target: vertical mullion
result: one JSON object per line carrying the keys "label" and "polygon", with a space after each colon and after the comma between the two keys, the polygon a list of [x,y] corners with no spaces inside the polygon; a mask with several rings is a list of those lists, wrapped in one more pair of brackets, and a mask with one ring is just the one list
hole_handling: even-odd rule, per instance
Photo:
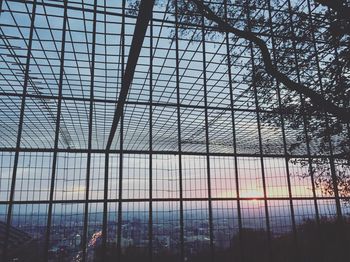
{"label": "vertical mullion", "polygon": [[175,56],[176,62],[176,86],[177,104],[176,102],[177,110],[177,125],[178,133],[177,131],[178,139],[178,153],[179,175],[179,183],[180,217],[180,260],[181,262],[185,261],[184,240],[184,227],[183,204],[183,190],[182,167],[182,156],[181,133],[181,125],[180,118],[181,120],[180,95],[180,86],[179,63],[179,43],[178,20],[178,0],[175,0],[175,44],[176,52]]}
{"label": "vertical mullion", "polygon": [[[233,138],[232,136],[233,142],[234,155],[235,175],[236,192],[237,200],[237,211],[238,223],[238,227],[239,249],[240,247],[239,257],[240,261],[244,261],[243,246],[242,223],[241,206],[240,199],[238,165],[237,152],[237,148],[235,118],[234,104],[233,85],[231,76],[232,74],[231,65],[230,46],[229,35],[228,31],[225,32],[226,44],[227,60],[228,68],[228,72],[230,96],[231,118],[232,124]],[[227,0],[224,0],[224,5],[225,19],[228,23],[227,4]]]}
{"label": "vertical mullion", "polygon": [[57,153],[59,139],[61,111],[63,87],[64,63],[65,48],[66,40],[66,26],[68,18],[67,17],[67,9],[68,0],[64,0],[64,14],[63,21],[62,38],[62,42],[60,60],[60,72],[58,90],[58,101],[57,108],[56,125],[55,134],[54,149],[52,167],[51,180],[50,189],[49,202],[47,222],[47,226],[45,240],[44,258],[47,260],[48,256],[48,252],[50,239],[51,228],[52,218],[53,202],[55,182],[56,178],[57,158],[58,151]]}
{"label": "vertical mullion", "polygon": [[2,8],[3,4],[3,0],[0,0],[0,16],[2,13],[3,9]]}
{"label": "vertical mullion", "polygon": [[124,151],[123,147],[124,137],[124,115],[121,116],[120,127],[120,143],[119,164],[119,169],[118,190],[118,211],[117,232],[117,256],[119,260],[117,261],[121,261],[121,250],[122,224],[122,214],[123,208],[122,210],[123,202],[123,171]]}
{"label": "vertical mullion", "polygon": [[[104,60],[104,71],[105,69],[104,76],[105,80],[104,85],[105,89],[104,96],[104,101],[108,100],[107,99],[108,81],[109,74],[108,71],[108,58],[107,54],[108,50],[107,43],[107,0],[105,0],[103,1],[104,7],[104,34],[105,32],[104,39],[104,55],[105,53]],[[105,102],[104,111],[104,115],[103,124],[104,122],[103,130],[103,134],[106,134],[106,130],[107,130],[106,126],[107,112],[107,107]],[[103,146],[105,146],[105,137],[103,137],[102,147]],[[101,148],[98,146],[97,144],[97,148]]]}
{"label": "vertical mullion", "polygon": [[[343,244],[346,242],[346,236],[344,232],[343,216],[341,206],[339,194],[338,184],[335,165],[334,160],[334,155],[331,137],[330,132],[326,132],[329,148],[329,163],[331,171],[331,176],[336,206],[337,220],[341,230],[337,232],[340,234],[338,242],[342,246],[341,250],[346,250],[346,245]],[[320,65],[319,55],[317,47],[313,21],[312,20],[312,13],[310,4],[310,0],[307,0],[307,5],[310,25],[311,27],[311,33],[313,48],[315,53],[315,57],[317,68],[317,74],[321,93],[324,97],[324,91],[322,81],[322,76],[321,72]],[[328,120],[329,114],[324,110],[326,129],[329,129],[329,118]],[[335,55],[335,59],[338,59],[337,47],[334,48]],[[341,255],[346,256],[344,251]]]}
{"label": "vertical mullion", "polygon": [[106,255],[105,257],[106,252],[107,242],[107,229],[108,209],[108,187],[109,167],[109,160],[110,152],[108,149],[105,153],[105,157],[104,184],[104,190],[103,209],[103,215],[102,234],[102,261],[106,261]]}
{"label": "vertical mullion", "polygon": [[[287,181],[288,191],[289,203],[290,207],[293,235],[294,246],[296,258],[297,260],[299,256],[298,242],[297,235],[297,230],[295,218],[295,214],[293,200],[292,189],[290,177],[289,162],[287,156],[288,152],[287,148],[287,144],[285,130],[285,126],[284,119],[282,111],[282,103],[281,98],[280,85],[279,81],[276,81],[276,88],[278,100],[278,107],[280,112],[280,116],[282,136],[284,153],[284,157],[286,168]],[[267,0],[269,17],[269,24],[271,40],[273,60],[274,66],[277,68],[276,48],[275,43],[274,32],[273,28],[272,15],[271,0]]]}
{"label": "vertical mullion", "polygon": [[153,141],[152,122],[153,120],[152,115],[153,89],[153,74],[152,76],[153,70],[153,17],[153,11],[150,20],[150,59],[149,74],[150,78],[149,83],[149,93],[150,97],[149,114],[150,114],[149,119],[149,222],[148,226],[149,242],[149,261],[152,261],[153,255],[153,215],[152,211],[153,205],[152,206],[153,190],[152,165],[153,163]]}
{"label": "vertical mullion", "polygon": [[[249,46],[251,58],[252,66],[252,83],[254,95],[254,98],[258,131],[259,150],[261,171],[262,181],[263,186],[264,204],[266,220],[267,241],[268,249],[269,260],[273,262],[272,246],[271,241],[272,243],[271,229],[269,217],[268,203],[267,198],[266,182],[263,152],[262,138],[261,131],[261,126],[259,108],[259,104],[257,90],[255,82],[255,72],[256,72],[255,68],[253,43],[249,40]],[[250,10],[249,1],[245,3],[247,6],[247,20],[248,30],[251,31]]]}
{"label": "vertical mullion", "polygon": [[[326,132],[329,146],[330,156],[329,161],[330,159],[331,174],[334,191],[336,205],[337,219],[341,224],[343,220],[341,207],[339,195],[337,179],[334,163],[333,149],[330,132]],[[311,33],[313,48],[315,53],[315,57],[317,68],[317,74],[321,93],[324,97],[324,92],[323,88],[321,71],[320,67],[319,56],[317,47],[316,42],[313,23],[311,15],[312,15],[311,9],[310,2],[311,1],[307,0],[309,19],[310,24],[311,28]],[[329,121],[328,117],[329,117],[328,113],[324,110],[326,129],[329,129]],[[337,49],[335,46],[335,54],[337,60]]]}
{"label": "vertical mullion", "polygon": [[[123,113],[121,117],[120,130],[120,142],[119,165],[119,171],[118,194],[118,210],[117,233],[117,257],[118,261],[121,261],[121,251],[122,217],[122,201],[123,193],[122,195],[123,185],[123,140],[123,134],[124,120]],[[124,61],[125,53],[125,4],[126,0],[123,0],[122,5],[122,14],[121,37],[121,83],[123,83],[124,71],[125,59]]]}
{"label": "vertical mullion", "polygon": [[97,0],[94,0],[93,26],[92,39],[92,48],[90,70],[90,91],[89,112],[88,135],[88,147],[86,171],[86,182],[85,180],[86,185],[85,198],[84,214],[83,237],[82,241],[83,255],[83,262],[86,258],[86,245],[88,226],[89,204],[90,179],[91,170],[91,160],[92,138],[93,121],[94,101],[94,89],[95,67],[96,40],[97,13]]}
{"label": "vertical mullion", "polygon": [[[108,195],[109,165],[110,150],[110,146],[106,147],[105,156],[104,177],[104,188],[103,207],[103,211],[102,232],[102,258],[101,262],[107,260],[106,254],[107,248],[107,234],[108,214]],[[118,240],[118,236],[119,232],[117,232],[117,248],[119,243]],[[122,127],[123,118],[121,118],[121,125]],[[119,249],[117,249],[117,251],[119,255]]]}
{"label": "vertical mullion", "polygon": [[44,253],[47,261],[49,245],[52,219],[53,199],[55,183],[56,176],[57,154],[58,144],[59,140],[60,122],[61,113],[62,95],[63,78],[64,70],[64,64],[65,44],[66,32],[67,12],[67,8],[68,0],[64,2],[64,17],[63,21],[62,40],[61,54],[60,65],[60,74],[58,90],[59,91],[58,96],[57,115],[56,120],[56,124],[55,137],[53,159],[51,179],[50,190],[49,203],[47,223],[47,227],[45,239],[45,246]]}
{"label": "vertical mullion", "polygon": [[204,100],[205,131],[206,143],[206,159],[207,167],[206,165],[207,175],[208,204],[209,222],[209,229],[210,245],[211,257],[211,261],[214,261],[215,258],[214,253],[214,245],[213,222],[212,210],[211,187],[210,165],[209,146],[209,132],[208,111],[207,86],[206,63],[206,59],[205,36],[205,25],[204,16],[205,15],[201,14],[201,23],[202,45],[202,55],[203,77]]}
{"label": "vertical mullion", "polygon": [[[303,95],[300,94],[301,108],[301,112],[303,119],[303,123],[306,145],[307,151],[307,155],[311,181],[313,197],[316,217],[316,222],[318,226],[320,223],[320,218],[318,205],[315,185],[313,172],[312,171],[313,169],[311,155],[311,151],[309,137],[307,128],[308,126],[307,120],[304,109],[305,108],[304,99]],[[296,66],[297,81],[299,84],[301,83],[299,70],[298,63],[297,53],[295,40],[296,39],[292,38],[292,42],[294,57],[294,59]],[[288,12],[290,21],[289,21],[292,34],[294,35],[294,28],[292,18],[291,2],[288,0]]]}
{"label": "vertical mullion", "polygon": [[29,35],[27,55],[26,56],[26,66],[24,74],[23,92],[22,97],[21,103],[19,120],[18,127],[16,145],[15,152],[13,169],[12,173],[10,193],[9,200],[9,204],[7,212],[6,230],[3,248],[3,258],[5,262],[7,259],[7,249],[8,245],[9,233],[11,222],[13,205],[15,190],[17,172],[17,168],[19,159],[20,146],[21,142],[23,125],[27,92],[29,77],[29,72],[31,53],[33,38],[34,30],[34,26],[36,11],[36,0],[34,0],[32,4],[32,8],[30,30]]}

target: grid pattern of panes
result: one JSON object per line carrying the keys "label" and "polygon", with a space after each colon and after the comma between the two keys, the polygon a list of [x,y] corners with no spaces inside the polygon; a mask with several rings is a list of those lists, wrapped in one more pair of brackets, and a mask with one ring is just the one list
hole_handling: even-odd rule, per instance
{"label": "grid pattern of panes", "polygon": [[[350,211],[344,199],[328,195],[316,186],[312,176],[304,176],[316,160],[331,159],[323,165],[338,165],[326,154],[318,154],[317,145],[305,143],[305,148],[290,149],[297,136],[307,135],[308,130],[297,130],[284,125],[282,113],[277,115],[272,109],[278,107],[280,98],[289,93],[274,81],[271,88],[276,94],[266,98],[251,81],[261,60],[258,50],[247,41],[225,33],[212,34],[215,26],[205,19],[186,20],[176,5],[183,1],[159,1],[155,4],[121,119],[110,150],[105,149],[120,91],[138,14],[138,4],[133,1],[81,0],[2,0],[0,23],[0,212],[2,255],[8,258],[14,255],[10,249],[11,227],[31,235],[41,259],[53,261],[63,259],[75,261],[101,259],[105,256],[116,257],[122,261],[136,261],[141,258],[158,261],[204,261],[211,258],[218,262],[240,259],[249,253],[249,234],[256,234],[256,259],[275,259],[282,262],[296,252],[301,256],[306,253],[298,247],[304,233],[299,225],[307,221],[319,221],[324,218],[347,217]],[[293,19],[293,12],[286,12],[285,5],[304,9],[311,19],[322,19],[322,9],[305,0],[264,1],[252,9],[251,15],[271,16],[271,29],[259,33],[272,51],[290,48],[292,39],[281,39],[272,32],[280,25],[273,22],[278,14]],[[228,8],[243,9],[242,1],[207,1],[212,8],[226,4]],[[265,114],[275,114],[276,126],[263,121]],[[318,54],[320,64],[333,54],[329,50]],[[287,235],[286,246],[281,248],[275,240]],[[315,76],[294,74],[289,77],[307,79]],[[239,25],[245,17],[228,17]],[[324,40],[315,38],[316,48]],[[299,67],[297,60],[287,66]]]}

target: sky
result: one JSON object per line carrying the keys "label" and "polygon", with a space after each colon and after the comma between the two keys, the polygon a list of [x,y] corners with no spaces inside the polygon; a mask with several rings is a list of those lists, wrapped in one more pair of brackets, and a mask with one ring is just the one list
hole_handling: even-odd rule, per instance
{"label": "sky", "polygon": [[[210,156],[211,198],[237,198],[236,171],[238,176],[240,197],[250,199],[242,201],[243,219],[249,223],[249,219],[264,216],[264,202],[256,198],[263,198],[263,174],[266,181],[266,194],[268,198],[289,198],[285,158],[263,157],[264,171],[259,157],[237,157],[238,165],[236,169],[234,157],[218,157]],[[47,78],[38,80],[37,87],[29,86],[30,94],[58,95],[59,62],[61,41],[62,18],[55,16],[64,14],[62,8],[45,7],[50,16],[44,16],[44,7],[38,4],[30,72],[33,81],[37,75],[45,74]],[[68,10],[69,22],[65,59],[65,78],[63,84],[63,96],[89,99],[90,89],[90,67],[92,34],[77,32],[86,28],[91,32],[93,22],[82,23],[81,17],[92,18],[92,13]],[[102,21],[97,24],[96,71],[94,97],[102,99],[116,99],[120,86],[120,47],[121,17],[117,15],[97,16]],[[20,153],[14,200],[19,201],[44,201],[49,199],[53,154],[44,152],[28,153]],[[155,20],[154,35],[162,36],[154,43],[154,77],[153,102],[176,103],[175,68],[175,42],[170,40],[171,28],[161,26]],[[54,122],[57,105],[56,99],[44,99],[33,101],[28,99],[25,114],[25,123],[21,147],[53,147]],[[54,196],[54,200],[84,200],[86,189],[86,168],[87,154],[58,153],[58,157]],[[126,210],[143,211],[148,208],[147,203],[138,203],[137,199],[149,198],[150,177],[149,168],[150,162],[148,154],[125,154],[123,164],[123,199],[134,199],[136,204],[125,204]],[[204,97],[202,75],[201,52],[197,52],[201,45],[180,41],[181,73],[181,102],[187,106],[204,106]],[[221,54],[225,49],[225,45],[208,43],[206,56],[208,73],[209,105],[224,108],[229,106],[227,67]],[[153,199],[179,198],[179,160],[177,155],[155,155],[152,159],[152,188]],[[63,103],[61,126],[72,148],[87,148],[88,102],[73,103],[68,100]],[[208,198],[207,157],[182,155],[183,198]],[[125,115],[125,149],[149,149],[148,131],[149,118],[147,106],[129,106]],[[176,107],[159,107],[154,109],[155,123],[154,138],[156,147],[177,151]],[[146,85],[149,80],[149,34],[148,30],[129,97],[129,101],[149,102],[149,90]],[[94,107],[93,147],[102,149],[109,130],[115,103],[96,103]],[[237,133],[243,153],[245,145],[254,153],[258,152],[258,145],[256,118],[250,117],[248,113],[241,113]],[[89,199],[102,201],[104,196],[104,154],[92,154]],[[17,13],[14,21],[9,11],[1,14],[1,34],[14,37],[28,37],[30,21],[27,15]],[[204,122],[204,109],[193,110],[183,109],[181,119],[183,139],[203,139],[204,134],[197,130]],[[17,126],[20,107],[18,98],[1,97],[3,105],[1,112],[1,132],[13,132]],[[310,177],[300,178],[301,173],[308,171],[301,166],[289,164],[292,197],[313,197]],[[14,153],[0,152],[0,201],[8,201],[10,190]],[[222,119],[216,122],[218,129],[211,133],[215,150],[225,150],[214,137],[220,137],[224,142],[232,141],[230,114],[222,114],[222,110],[213,110],[211,119]],[[2,72],[11,74],[25,63],[26,45],[23,39],[11,38],[9,43],[20,48],[14,49],[18,60],[7,58],[11,63],[6,64],[3,58],[12,53],[7,49],[1,48],[2,66],[7,69]],[[108,199],[118,199],[119,157],[111,154]],[[287,216],[289,212],[289,200],[268,200],[272,219]],[[1,92],[22,93],[23,78],[13,75],[7,78],[14,86],[1,84]],[[313,200],[295,200],[297,215],[303,216],[314,215]],[[125,55],[128,53],[136,18],[127,18]],[[192,201],[185,204],[187,212],[208,211],[207,202]],[[323,214],[335,214],[334,204],[329,201],[318,200]],[[229,202],[234,216],[238,215],[235,201],[221,201],[214,201],[218,210],[223,210]],[[22,3],[5,1],[4,10],[23,11],[26,6]],[[13,136],[2,142],[4,147],[13,147],[16,141]],[[67,210],[79,212],[83,211],[83,205],[73,204],[74,208]],[[36,205],[38,210],[29,212],[45,212],[47,205]],[[281,131],[262,128],[263,135]],[[58,214],[68,206],[56,204]],[[155,210],[167,208],[158,203],[154,203]],[[100,213],[102,206],[99,202],[94,209]],[[68,147],[61,138],[59,148]],[[205,150],[204,144],[197,147],[197,152]],[[22,27],[20,31],[13,27],[16,22]],[[13,126],[13,130],[5,130],[4,125]],[[316,193],[319,198],[323,195],[319,188]],[[113,148],[119,148],[117,137]],[[109,21],[104,29],[103,19]],[[20,207],[13,212],[24,212]],[[281,153],[277,146],[271,149]],[[219,76],[209,72],[222,72]],[[247,102],[242,107],[249,110]],[[160,11],[155,18],[162,18]],[[114,13],[121,10],[110,8]],[[242,76],[238,76],[235,81],[239,82]],[[106,31],[112,33],[104,37]]]}

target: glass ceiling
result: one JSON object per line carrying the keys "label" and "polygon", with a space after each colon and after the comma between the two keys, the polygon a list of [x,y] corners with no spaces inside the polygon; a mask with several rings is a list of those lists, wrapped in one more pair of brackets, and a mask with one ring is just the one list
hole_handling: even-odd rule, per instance
{"label": "glass ceiling", "polygon": [[[250,42],[222,30],[196,10],[185,10],[183,5],[189,1],[157,0],[150,21],[142,22],[146,8],[139,9],[139,1],[75,0],[1,0],[0,5],[0,232],[1,251],[5,254],[14,232],[33,238],[45,260],[63,245],[80,261],[90,261],[97,239],[101,239],[103,248],[115,247],[119,255],[131,238],[140,249],[148,248],[151,261],[166,249],[175,261],[193,261],[202,250],[214,254],[216,250],[235,251],[244,241],[236,239],[244,232],[264,232],[262,253],[269,257],[285,235],[289,251],[279,255],[284,258],[295,251],[289,242],[298,243],[296,236],[303,238],[303,222],[349,218],[349,182],[338,184],[337,175],[347,182],[350,169],[341,160],[335,161],[334,155],[347,148],[344,142],[349,141],[349,126],[340,122],[339,132],[328,140],[319,135],[327,131],[328,123],[339,124],[330,115],[305,114],[304,105],[311,105],[303,96],[289,90],[266,73],[259,49]],[[330,24],[326,9],[307,0],[226,1],[212,0],[204,3],[235,27],[253,32],[266,43],[276,67],[294,81],[302,83],[321,94],[323,85],[330,81],[322,74],[336,55],[325,40],[324,31]],[[76,236],[80,237],[81,244],[74,246],[61,241],[66,238],[76,242]],[[124,103],[122,99],[128,77],[132,80]],[[145,36],[135,32],[139,25],[147,28]],[[114,121],[119,107],[123,108],[120,121]],[[142,43],[139,56],[135,51],[137,39]],[[283,110],[286,104],[302,110]],[[299,16],[309,21],[300,24]],[[126,66],[135,62],[135,69]],[[107,141],[113,137],[110,149]],[[250,245],[247,254],[254,253]],[[222,12],[226,3],[228,12]],[[148,5],[151,0],[141,0]],[[315,23],[321,30],[314,30]]]}
{"label": "glass ceiling", "polygon": [[[1,105],[1,117],[0,144],[2,148],[15,148],[18,123],[20,119],[24,85],[27,89],[24,109],[22,137],[20,143],[21,148],[54,148],[58,104],[61,103],[58,148],[83,150],[88,149],[90,112],[92,107],[92,129],[91,150],[103,150],[106,146],[121,85],[123,72],[128,58],[138,11],[128,4],[124,12],[121,1],[99,1],[95,9],[92,1],[68,1],[65,34],[62,42],[64,3],[60,1],[37,1],[33,29],[31,36],[33,1],[11,1],[3,2],[1,21]],[[257,109],[265,113],[278,106],[277,92],[273,95],[258,93],[258,107],[255,101],[251,80],[257,64],[261,63],[258,51],[247,42],[233,36],[227,39],[223,33],[212,36],[213,25],[207,20],[203,39],[201,35],[201,25],[195,22],[190,23],[180,15],[177,22],[179,29],[176,42],[174,9],[167,2],[159,1],[154,8],[152,24],[148,27],[124,109],[123,128],[124,139],[123,144],[124,150],[137,151],[148,151],[150,147],[150,128],[152,128],[152,146],[155,151],[178,151],[178,121],[180,121],[182,151],[188,152],[205,152],[206,143],[205,126],[207,117],[210,151],[220,153],[234,153],[233,143],[235,138],[238,154],[259,154],[259,124],[264,152],[270,154],[284,154],[281,128],[257,120]],[[120,147],[120,125],[110,149],[117,151]],[[287,130],[285,143],[292,144],[296,138],[296,130]],[[268,13],[267,7],[263,6],[256,13]],[[228,63],[227,50],[234,50],[235,56],[230,52],[230,67]],[[94,12],[96,12],[96,31],[94,35]],[[238,23],[244,18],[232,17]],[[177,101],[177,85],[179,89],[179,105]],[[178,105],[180,112],[180,120],[177,115]],[[60,70],[64,71],[60,82]],[[279,5],[273,13],[278,14]],[[64,46],[64,60],[61,52]],[[26,59],[29,51],[31,59]],[[62,87],[62,97],[58,96]]]}

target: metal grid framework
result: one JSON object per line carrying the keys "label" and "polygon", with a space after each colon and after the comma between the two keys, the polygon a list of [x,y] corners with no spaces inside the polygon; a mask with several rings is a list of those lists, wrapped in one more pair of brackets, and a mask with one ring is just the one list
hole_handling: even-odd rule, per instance
{"label": "metal grid framework", "polygon": [[[278,108],[281,96],[288,95],[284,87],[275,82],[273,88],[276,92],[273,97],[264,97],[251,82],[258,65],[262,63],[259,53],[251,43],[224,32],[210,38],[214,26],[202,17],[201,23],[185,21],[178,8],[165,1],[159,1],[154,7],[141,48],[130,86],[114,136],[108,145],[115,112],[125,80],[127,64],[132,56],[134,31],[142,10],[134,9],[126,1],[86,0],[53,1],[49,0],[1,0],[0,83],[0,220],[6,225],[1,255],[7,259],[12,226],[24,231],[38,242],[38,249],[44,260],[53,260],[54,247],[63,245],[63,237],[76,259],[90,260],[98,254],[98,247],[102,247],[101,258],[112,252],[122,260],[129,261],[127,249],[155,261],[167,256],[179,261],[188,261],[203,250],[212,260],[238,240],[240,248],[245,245],[241,233],[248,228],[266,232],[265,251],[261,256],[275,257],[278,247],[274,243],[274,238],[289,232],[294,236],[290,242],[289,255],[297,253],[300,240],[299,224],[308,219],[318,221],[325,217],[343,219],[348,216],[349,210],[344,199],[337,194],[329,195],[315,185],[312,175],[302,178],[297,175],[309,169],[294,160],[303,159],[311,165],[315,159],[328,159],[333,171],[338,168],[332,157],[333,151],[320,154],[316,143],[308,143],[291,152],[290,147],[301,133],[308,134],[307,121],[302,131],[285,127],[282,113],[276,117],[281,124],[278,128],[263,121],[262,115],[266,113],[276,114],[271,108]],[[281,25],[274,23],[276,16],[282,14],[293,19],[293,8],[302,8],[310,13],[310,19],[322,19],[322,9],[305,0],[265,1],[253,11],[271,18],[271,28],[259,34],[277,56],[292,45],[293,39],[281,39],[272,32]],[[325,62],[334,50],[317,50],[324,40],[316,35],[309,49],[314,48],[320,65]],[[242,9],[241,1],[212,1],[212,6],[225,4],[230,8]],[[296,70],[290,77],[303,80],[314,79],[316,74],[304,75]],[[295,60],[291,67],[298,67],[298,54],[295,49]],[[246,19],[238,16],[230,18],[238,23]],[[241,55],[232,56],[233,49]]]}

